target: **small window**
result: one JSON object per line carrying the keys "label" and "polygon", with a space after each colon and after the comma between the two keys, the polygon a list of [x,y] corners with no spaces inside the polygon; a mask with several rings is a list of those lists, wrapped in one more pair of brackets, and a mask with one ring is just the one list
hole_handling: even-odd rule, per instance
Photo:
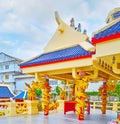
{"label": "small window", "polygon": [[0,75],[0,80],[3,80],[4,76],[2,75]]}
{"label": "small window", "polygon": [[9,65],[5,65],[5,69],[9,69]]}
{"label": "small window", "polygon": [[3,70],[3,66],[1,64],[0,69],[1,70]]}
{"label": "small window", "polygon": [[6,81],[7,80],[9,79],[9,75],[6,74],[5,77]]}

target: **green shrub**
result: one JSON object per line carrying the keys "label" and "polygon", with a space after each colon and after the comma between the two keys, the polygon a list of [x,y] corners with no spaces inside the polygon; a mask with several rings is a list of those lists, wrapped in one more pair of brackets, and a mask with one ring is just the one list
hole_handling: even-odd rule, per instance
{"label": "green shrub", "polygon": [[37,98],[38,97],[42,97],[42,91],[38,89],[36,89],[35,91],[36,93]]}
{"label": "green shrub", "polygon": [[57,95],[60,95],[60,90],[59,86],[56,86],[56,91]]}
{"label": "green shrub", "polygon": [[95,91],[90,91],[92,92],[86,92],[87,95],[92,95],[96,96],[99,95],[99,92]]}

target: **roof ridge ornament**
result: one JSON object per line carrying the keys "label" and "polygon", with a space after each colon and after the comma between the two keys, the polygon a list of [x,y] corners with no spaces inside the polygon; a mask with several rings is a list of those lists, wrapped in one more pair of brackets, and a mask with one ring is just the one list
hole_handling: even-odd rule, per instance
{"label": "roof ridge ornament", "polygon": [[64,25],[62,20],[61,20],[57,11],[55,11],[55,18],[58,25],[58,31],[61,33],[65,32],[64,31]]}
{"label": "roof ridge ornament", "polygon": [[75,29],[75,25],[74,22],[75,24],[74,18],[71,18],[70,23],[70,28],[71,26],[74,30]]}
{"label": "roof ridge ornament", "polygon": [[55,17],[56,21],[58,24],[59,26],[60,24],[60,19],[59,15],[57,11],[55,11]]}

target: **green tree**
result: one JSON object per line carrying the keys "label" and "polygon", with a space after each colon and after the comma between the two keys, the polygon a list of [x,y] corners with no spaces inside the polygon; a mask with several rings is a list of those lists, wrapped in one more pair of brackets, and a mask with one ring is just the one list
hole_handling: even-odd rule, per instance
{"label": "green tree", "polygon": [[119,95],[115,92],[108,91],[107,94],[111,96],[117,96]]}
{"label": "green tree", "polygon": [[119,98],[119,102],[120,100],[120,83],[118,83],[117,85],[116,83],[116,88],[114,92],[108,91],[108,93],[107,91],[108,95],[113,96],[115,96]]}
{"label": "green tree", "polygon": [[114,92],[116,92],[120,102],[120,83],[119,83],[117,84],[116,85],[116,91]]}
{"label": "green tree", "polygon": [[93,91],[89,92],[86,92],[87,95],[92,95],[96,96],[100,94],[99,93],[98,91]]}
{"label": "green tree", "polygon": [[36,89],[35,91],[36,93],[37,98],[38,97],[42,97],[42,91],[38,89]]}
{"label": "green tree", "polygon": [[66,82],[65,81],[61,81],[61,84],[66,84]]}
{"label": "green tree", "polygon": [[56,86],[56,92],[59,96],[60,94],[60,90],[59,86]]}

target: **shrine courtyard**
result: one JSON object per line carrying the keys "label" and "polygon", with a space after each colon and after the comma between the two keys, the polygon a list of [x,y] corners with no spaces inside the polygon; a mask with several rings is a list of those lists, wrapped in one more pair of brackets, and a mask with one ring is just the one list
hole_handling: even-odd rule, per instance
{"label": "shrine courtyard", "polygon": [[0,120],[0,124],[106,124],[111,120],[115,120],[117,116],[117,113],[114,112],[110,110],[107,110],[107,113],[104,115],[100,113],[102,112],[98,109],[92,110],[91,108],[91,112],[90,115],[85,114],[85,120],[81,121],[77,119],[77,115],[73,112],[67,112],[65,116],[62,111],[60,112],[53,112],[48,115],[49,116],[44,116],[44,114],[42,112],[36,115],[23,115],[12,117],[1,117]]}

